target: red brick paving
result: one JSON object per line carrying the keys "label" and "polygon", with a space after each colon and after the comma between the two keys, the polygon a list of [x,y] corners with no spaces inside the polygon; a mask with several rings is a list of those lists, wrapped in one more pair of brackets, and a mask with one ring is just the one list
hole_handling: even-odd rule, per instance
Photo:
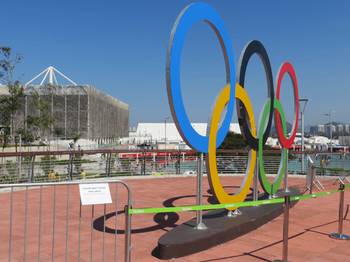
{"label": "red brick paving", "polygon": [[[288,260],[296,262],[308,261],[317,262],[340,261],[345,262],[350,260],[350,241],[335,240],[329,237],[329,233],[334,233],[338,231],[339,199],[339,193],[309,199],[301,200],[290,211],[289,240]],[[200,261],[205,262],[230,261],[271,261],[282,258],[282,247],[283,215],[252,232],[217,247],[175,260],[186,262]],[[150,177],[148,178],[126,179],[131,189],[132,199],[137,201],[133,208],[162,207],[172,205],[177,206],[196,205],[196,177]],[[131,244],[135,247],[131,254],[131,261],[141,262],[148,261],[161,261],[151,255],[152,250],[156,247],[159,237],[176,226],[196,216],[194,212],[180,212],[168,214],[138,214],[132,216],[132,227]],[[38,253],[39,197],[40,189],[29,189],[28,194],[28,213],[26,251],[26,261],[37,261]],[[14,191],[12,241],[12,261],[24,261],[24,233],[25,191]],[[67,186],[57,186],[54,257],[56,261],[65,261],[66,251],[66,222]],[[43,188],[43,201],[40,255],[42,261],[52,261],[53,192],[52,188]],[[68,248],[68,261],[78,261],[79,217],[79,195],[78,186],[70,186]],[[0,197],[1,204],[0,247],[0,262],[9,261],[10,193],[2,193]],[[91,206],[82,206],[82,213],[80,261],[91,261]],[[117,261],[124,261],[124,219],[123,208],[126,203],[126,189],[120,184],[118,190],[118,214]],[[114,261],[115,216],[111,215],[106,221],[105,246],[105,261]],[[93,236],[93,261],[102,261],[103,253],[103,232],[94,229]],[[242,177],[222,177],[221,181],[230,193],[243,181]],[[96,205],[94,211],[94,219],[96,228],[103,228],[99,221],[103,221],[103,205]],[[289,178],[289,186],[304,188],[305,184],[305,178]],[[107,205],[107,215],[115,211],[115,187],[111,182],[110,187],[113,203]],[[203,202],[208,205],[209,185],[205,177],[203,188],[204,195]],[[344,221],[343,233],[350,235],[350,214],[349,213]],[[336,190],[340,185],[332,185],[334,180],[324,182],[325,191]],[[350,204],[350,187],[345,192],[345,204]],[[313,192],[319,192],[317,188]]]}

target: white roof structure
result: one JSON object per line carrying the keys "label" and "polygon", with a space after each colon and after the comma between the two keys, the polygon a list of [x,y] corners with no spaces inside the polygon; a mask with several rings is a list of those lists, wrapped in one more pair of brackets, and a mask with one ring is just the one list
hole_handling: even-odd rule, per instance
{"label": "white roof structure", "polygon": [[77,84],[71,80],[63,74],[53,67],[51,66],[50,66],[38,75],[28,82],[25,84],[28,85],[40,76],[45,73],[43,80],[41,81],[40,85],[44,85],[43,84],[47,76],[49,75],[49,82],[50,84],[54,84],[53,81],[54,79],[57,86],[58,84],[54,71],[55,71],[70,82],[74,85],[76,86]]}
{"label": "white roof structure", "polygon": [[[131,132],[131,136],[136,137],[152,137],[152,140],[159,140],[157,141],[165,140],[165,123],[139,123],[136,132],[132,133]],[[183,141],[182,137],[177,130],[175,123],[166,123],[166,136],[168,141]],[[206,123],[192,123],[193,128],[201,135],[204,136],[206,135],[207,125]],[[240,133],[239,123],[230,123],[230,131],[237,133]]]}
{"label": "white roof structure", "polygon": [[[331,141],[329,138],[321,136],[314,136],[310,137],[308,142],[311,144],[329,144]],[[337,145],[338,143],[339,145],[339,139],[332,139],[332,145],[333,144]]]}

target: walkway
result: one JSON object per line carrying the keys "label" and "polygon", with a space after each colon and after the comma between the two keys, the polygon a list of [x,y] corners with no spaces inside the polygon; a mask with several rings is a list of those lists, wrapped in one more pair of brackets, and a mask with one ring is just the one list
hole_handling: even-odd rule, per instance
{"label": "walkway", "polygon": [[[330,238],[328,234],[338,232],[339,193],[310,199],[300,200],[295,207],[290,210],[289,243],[288,259],[295,262],[310,261],[320,262],[335,261],[345,262],[350,260],[350,241],[335,240]],[[283,215],[257,230],[224,244],[205,251],[175,260],[179,262],[256,261],[271,261],[282,258],[282,245]],[[169,206],[180,206],[195,205],[196,199],[196,177],[163,177],[153,176],[125,180],[131,188],[132,199],[136,201],[132,208],[145,208]],[[131,254],[131,262],[161,261],[152,256],[152,250],[156,248],[159,237],[176,226],[196,216],[194,211],[164,214],[138,214],[132,216],[132,224],[131,245],[135,246]],[[23,261],[23,241],[24,224],[23,215],[25,208],[25,191],[15,191],[13,227],[12,261]],[[64,261],[65,256],[66,204],[67,187],[57,186],[55,251],[54,256],[56,261]],[[37,261],[38,251],[38,213],[39,189],[29,189],[28,214],[32,217],[28,220],[27,247],[27,261]],[[52,188],[43,188],[43,195],[44,207],[42,224],[41,261],[51,261],[52,251],[52,206],[53,192]],[[76,187],[70,186],[70,194],[68,252],[68,261],[77,261],[78,250],[79,193]],[[0,198],[2,210],[0,217],[2,223],[0,227],[0,262],[8,261],[9,209],[11,205],[7,202],[11,193],[1,193]],[[90,261],[91,225],[91,206],[84,206],[82,210],[82,241],[80,257],[82,261]],[[95,206],[94,217],[95,223],[93,249],[93,261],[102,261],[102,247],[103,205]],[[114,261],[114,247],[115,217],[112,213],[115,209],[115,204],[109,204],[107,208],[106,235],[106,250],[105,261]],[[125,189],[119,185],[118,190],[119,197],[118,202],[118,233],[124,233],[124,221],[123,206],[126,202]],[[222,177],[221,180],[228,193],[234,193],[243,181],[243,177]],[[214,203],[215,201],[210,193],[207,179],[204,177],[204,204]],[[305,186],[305,178],[289,178],[289,186],[298,187],[302,190]],[[124,234],[119,234],[118,239],[118,261],[123,261],[123,246]],[[343,233],[350,235],[350,212],[343,212],[345,216]],[[332,185],[334,180],[324,182],[325,191],[338,189],[339,185]],[[350,189],[345,190],[345,211],[350,203]],[[115,185],[110,185],[113,203],[115,203]],[[316,188],[314,192],[320,192]]]}

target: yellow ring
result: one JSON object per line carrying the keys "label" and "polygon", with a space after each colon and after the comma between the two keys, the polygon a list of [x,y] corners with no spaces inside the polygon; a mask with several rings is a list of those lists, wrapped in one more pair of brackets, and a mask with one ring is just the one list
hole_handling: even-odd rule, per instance
{"label": "yellow ring", "polygon": [[[230,95],[230,85],[227,85],[220,95],[218,99],[213,113],[209,136],[208,162],[209,169],[207,166],[208,173],[208,177],[212,192],[219,202],[222,204],[243,202],[247,196],[253,178],[255,166],[256,152],[255,150],[250,150],[248,161],[251,163],[248,163],[244,181],[239,190],[235,195],[228,195],[222,186],[217,170],[216,155],[216,138],[218,126],[221,114],[226,104],[228,103]],[[251,103],[245,90],[238,84],[236,84],[236,89],[235,97],[243,102],[246,108],[250,120],[251,132],[254,138],[256,138],[256,132],[254,115]],[[231,207],[227,210],[234,210],[238,207]]]}

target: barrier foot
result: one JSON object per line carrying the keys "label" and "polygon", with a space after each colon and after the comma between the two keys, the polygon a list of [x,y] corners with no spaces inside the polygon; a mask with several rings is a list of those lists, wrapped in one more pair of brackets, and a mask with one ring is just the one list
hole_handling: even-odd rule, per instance
{"label": "barrier foot", "polygon": [[345,179],[346,180],[350,183],[350,181],[348,177],[344,176],[344,178],[342,179],[343,183]]}
{"label": "barrier foot", "polygon": [[203,224],[205,223],[199,223],[196,228],[195,226],[194,229],[200,230],[204,230],[208,228]]}
{"label": "barrier foot", "polygon": [[333,184],[334,186],[338,181],[338,179],[340,183],[343,184],[345,183],[343,181],[339,176]]}
{"label": "barrier foot", "polygon": [[238,209],[237,209],[233,211],[231,210],[229,210],[227,214],[228,217],[235,217],[239,215],[242,215],[242,212]]}
{"label": "barrier foot", "polygon": [[[309,185],[299,194],[302,195],[308,191],[309,189],[310,191],[310,185]],[[312,194],[312,193],[313,192],[309,193]]]}
{"label": "barrier foot", "polygon": [[269,199],[274,199],[279,197],[275,194],[271,194],[273,195],[269,195]]}
{"label": "barrier foot", "polygon": [[321,191],[320,186],[319,188],[316,182],[318,181],[314,181],[313,184],[317,187],[319,191]]}
{"label": "barrier foot", "polygon": [[289,188],[285,188],[284,191],[285,192],[291,192]]}
{"label": "barrier foot", "polygon": [[350,236],[343,234],[336,233],[332,233],[331,235],[330,233],[330,237],[335,239],[344,240],[349,240],[350,238]]}
{"label": "barrier foot", "polygon": [[323,188],[321,189],[325,189],[322,184],[319,180],[315,181]]}

